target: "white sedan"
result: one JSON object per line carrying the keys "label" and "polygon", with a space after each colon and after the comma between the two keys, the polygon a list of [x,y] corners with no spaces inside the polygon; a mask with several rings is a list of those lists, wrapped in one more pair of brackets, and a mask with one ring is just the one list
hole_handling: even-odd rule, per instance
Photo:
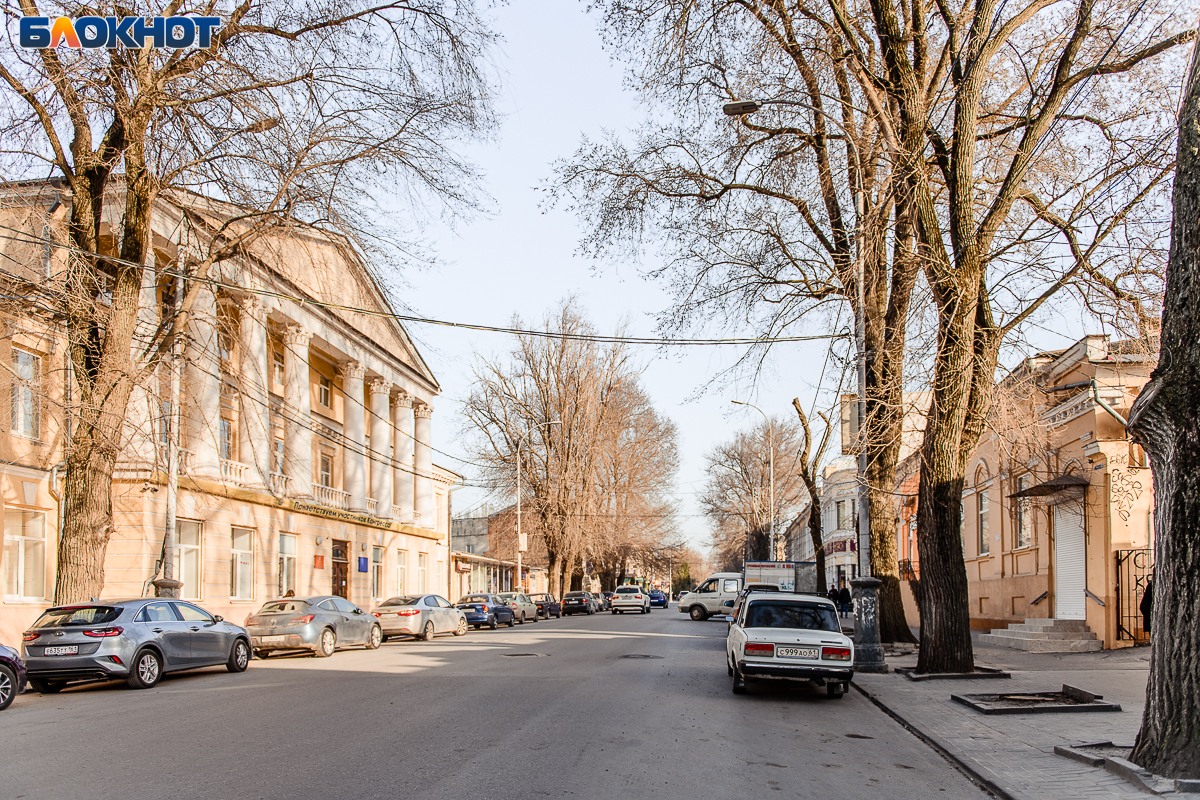
{"label": "white sedan", "polygon": [[622,613],[635,610],[639,613],[646,614],[651,612],[649,593],[635,585],[617,586],[611,600],[611,608],[612,614]]}
{"label": "white sedan", "polygon": [[769,592],[747,594],[732,622],[727,637],[727,669],[732,678],[732,691],[736,694],[746,693],[747,679],[806,681],[825,686],[830,697],[841,698],[853,676],[854,649],[852,639],[842,634],[835,605],[826,598],[814,595]]}

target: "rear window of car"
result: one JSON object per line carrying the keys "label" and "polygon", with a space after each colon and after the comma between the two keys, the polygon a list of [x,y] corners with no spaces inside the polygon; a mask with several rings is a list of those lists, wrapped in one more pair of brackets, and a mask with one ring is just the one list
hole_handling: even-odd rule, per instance
{"label": "rear window of car", "polygon": [[501,599],[510,600],[517,598],[517,594],[509,592],[510,593],[501,593],[499,596]]}
{"label": "rear window of car", "polygon": [[96,605],[88,605],[50,609],[43,613],[34,624],[32,628],[46,628],[105,624],[116,620],[123,609],[119,607]]}
{"label": "rear window of car", "polygon": [[758,601],[751,604],[746,612],[744,628],[786,628],[840,632],[841,628],[833,607],[821,604],[771,601]]}
{"label": "rear window of car", "polygon": [[616,591],[617,594],[636,594],[642,591],[637,587],[629,586],[631,587],[619,587]]}
{"label": "rear window of car", "polygon": [[309,605],[308,601],[286,600],[276,601],[265,603],[259,613],[280,613],[297,612],[307,609]]}
{"label": "rear window of car", "polygon": [[567,598],[582,598],[586,596],[584,592],[570,592],[564,595],[564,599]]}
{"label": "rear window of car", "polygon": [[383,606],[397,606],[416,605],[422,598],[422,596],[405,596],[403,597],[396,597],[390,598],[381,604]]}
{"label": "rear window of car", "polygon": [[486,596],[466,596],[459,600],[459,604],[476,603],[485,603],[489,602],[489,598]]}

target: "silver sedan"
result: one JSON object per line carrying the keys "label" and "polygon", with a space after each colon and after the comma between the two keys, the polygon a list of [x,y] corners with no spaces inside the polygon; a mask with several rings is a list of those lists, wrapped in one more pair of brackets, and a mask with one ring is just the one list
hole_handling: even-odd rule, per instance
{"label": "silver sedan", "polygon": [[460,636],[467,632],[468,625],[465,613],[440,596],[431,594],[392,597],[370,612],[383,627],[384,639],[400,635],[414,636],[429,642],[438,633],[453,633]]}
{"label": "silver sedan", "polygon": [[154,687],[165,673],[224,664],[231,673],[246,670],[250,657],[250,642],[246,630],[187,602],[160,598],[140,598],[56,607],[47,610],[23,635],[23,649],[31,688],[42,693],[58,692],[70,682],[122,678],[134,689]]}
{"label": "silver sedan", "polygon": [[372,616],[342,597],[322,595],[304,598],[284,598],[267,602],[260,610],[247,618],[246,622],[256,656],[264,658],[276,651],[310,650],[317,657],[330,657],[338,647],[349,645],[361,645],[369,649],[378,649],[383,639],[382,628]]}

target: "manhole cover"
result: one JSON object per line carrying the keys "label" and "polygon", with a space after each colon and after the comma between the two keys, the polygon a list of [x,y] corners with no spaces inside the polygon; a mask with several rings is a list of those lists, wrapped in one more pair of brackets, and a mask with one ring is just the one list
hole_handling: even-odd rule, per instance
{"label": "manhole cover", "polygon": [[645,654],[627,654],[620,656],[620,658],[627,659],[662,659],[663,657],[655,655]]}
{"label": "manhole cover", "polygon": [[503,654],[500,654],[504,657],[545,657],[549,654],[535,653],[507,653]]}

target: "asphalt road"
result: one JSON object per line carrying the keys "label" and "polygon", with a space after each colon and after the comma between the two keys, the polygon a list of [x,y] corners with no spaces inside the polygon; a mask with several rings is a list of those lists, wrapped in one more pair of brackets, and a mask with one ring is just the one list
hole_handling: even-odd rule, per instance
{"label": "asphalt road", "polygon": [[673,607],[650,614],[578,616],[424,642],[392,640],[377,651],[345,650],[324,661],[305,656],[254,661],[247,672],[236,676],[217,668],[165,678],[154,690],[132,691],[117,683],[78,687],[55,695],[24,694],[0,715],[0,796],[7,799],[276,798],[284,800],[327,798],[650,798],[700,800],[770,796],[819,800],[973,798],[986,796],[946,761],[852,690],[842,700],[827,699],[824,690],[751,687],[749,695],[733,696],[724,665],[724,622],[692,622]]}

